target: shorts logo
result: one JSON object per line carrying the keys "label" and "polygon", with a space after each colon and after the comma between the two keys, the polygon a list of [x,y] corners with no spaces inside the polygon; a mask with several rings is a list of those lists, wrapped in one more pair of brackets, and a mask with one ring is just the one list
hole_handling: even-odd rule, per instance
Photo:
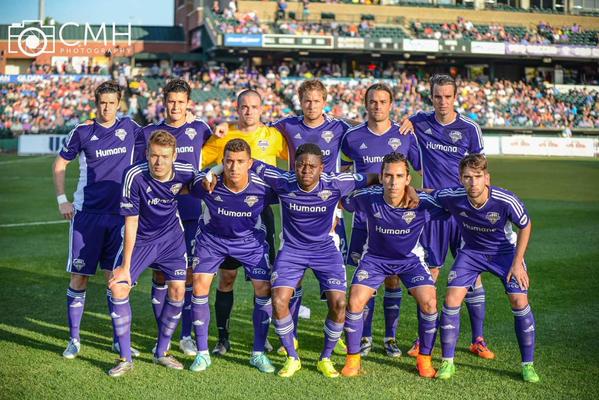
{"label": "shorts logo", "polygon": [[332,285],[341,285],[342,282],[338,279],[332,278],[327,280],[327,284]]}
{"label": "shorts logo", "polygon": [[266,275],[267,273],[267,271],[263,269],[259,268],[253,268],[252,270],[252,274],[255,275]]}
{"label": "shorts logo", "polygon": [[352,252],[350,255],[351,258],[355,264],[358,264],[359,260],[360,260],[361,254],[357,252]]}
{"label": "shorts logo", "polygon": [[369,275],[367,271],[363,270],[359,270],[358,272],[357,270],[356,277],[359,282],[360,282],[366,279],[368,279]]}
{"label": "shorts logo", "polygon": [[191,266],[194,267],[195,267],[200,264],[198,263],[200,262],[199,257],[193,256],[195,257],[191,257]]}
{"label": "shorts logo", "polygon": [[127,135],[127,133],[124,129],[120,128],[115,131],[115,136],[119,138],[121,141],[125,141],[124,140]]}
{"label": "shorts logo", "polygon": [[188,128],[185,130],[185,134],[190,138],[188,139],[193,140],[197,135],[197,131],[193,128]]}
{"label": "shorts logo", "polygon": [[422,276],[417,276],[413,278],[412,278],[411,282],[414,283],[419,282],[424,280],[426,279]]}
{"label": "shorts logo", "polygon": [[269,145],[269,141],[262,139],[258,141],[258,147],[260,147],[262,151],[266,151]]}
{"label": "shorts logo", "polygon": [[326,201],[332,194],[333,193],[329,190],[324,190],[320,192],[319,191],[318,196],[324,201]]}
{"label": "shorts logo", "polygon": [[488,212],[486,215],[487,220],[488,220],[493,224],[500,220],[500,216],[499,213],[495,212]]}
{"label": "shorts logo", "polygon": [[328,131],[323,131],[323,132],[321,135],[321,137],[327,142],[325,143],[330,143],[334,136],[334,134],[332,131],[326,130]]}
{"label": "shorts logo", "polygon": [[85,267],[85,261],[77,258],[73,260],[72,264],[75,269],[79,271],[83,268]]}
{"label": "shorts logo", "polygon": [[171,186],[170,190],[174,195],[178,194],[182,187],[182,184],[180,183],[178,183]]}
{"label": "shorts logo", "polygon": [[453,143],[457,143],[458,141],[462,139],[462,133],[454,130],[449,132],[449,136],[451,139]]}
{"label": "shorts logo", "polygon": [[413,211],[408,211],[403,213],[402,218],[407,224],[409,224],[415,219],[416,215],[417,214]]}
{"label": "shorts logo", "polygon": [[274,284],[277,278],[278,278],[278,274],[277,272],[273,272],[271,276],[270,282],[272,283],[270,284]]}
{"label": "shorts logo", "polygon": [[391,138],[390,140],[389,138],[388,145],[394,150],[392,151],[396,151],[398,147],[400,147],[402,143],[400,139],[398,138]]}
{"label": "shorts logo", "polygon": [[457,275],[456,271],[450,271],[448,275],[448,283],[451,283],[457,276]]}
{"label": "shorts logo", "polygon": [[507,284],[508,288],[517,289],[521,289],[520,285],[518,283],[515,279],[513,279]]}
{"label": "shorts logo", "polygon": [[244,200],[244,201],[249,207],[253,207],[258,201],[258,197],[253,195],[249,195],[251,196],[246,196],[246,197]]}
{"label": "shorts logo", "polygon": [[121,202],[120,204],[120,208],[126,209],[130,209],[134,207],[133,204],[129,203],[127,203]]}
{"label": "shorts logo", "polygon": [[178,276],[182,276],[186,275],[186,270],[182,269],[179,269],[174,271],[174,275]]}

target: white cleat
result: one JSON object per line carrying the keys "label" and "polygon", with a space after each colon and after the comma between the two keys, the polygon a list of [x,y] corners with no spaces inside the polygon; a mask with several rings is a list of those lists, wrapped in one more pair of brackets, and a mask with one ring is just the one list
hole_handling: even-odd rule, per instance
{"label": "white cleat", "polygon": [[80,351],[80,345],[81,347],[79,340],[75,339],[71,339],[63,353],[63,357],[67,359],[73,359],[77,357]]}
{"label": "white cleat", "polygon": [[179,345],[180,350],[187,356],[196,356],[197,352],[196,344],[194,340],[190,337],[188,336],[189,337],[184,337],[180,340]]}

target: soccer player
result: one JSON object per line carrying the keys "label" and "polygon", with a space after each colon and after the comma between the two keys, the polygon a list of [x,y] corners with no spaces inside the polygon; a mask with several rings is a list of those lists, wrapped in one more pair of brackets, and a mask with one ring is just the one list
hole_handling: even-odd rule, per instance
{"label": "soccer player", "polygon": [[195,241],[195,256],[201,261],[194,266],[192,308],[192,318],[195,329],[198,354],[190,369],[194,371],[203,371],[211,365],[211,360],[208,350],[208,330],[210,318],[210,308],[208,302],[210,287],[214,276],[225,257],[232,257],[243,264],[246,276],[254,285],[254,307],[253,316],[254,338],[253,350],[250,363],[262,372],[271,373],[275,370],[265,353],[265,345],[272,313],[272,307],[270,295],[270,277],[269,246],[265,239],[265,228],[262,224],[261,215],[267,205],[276,201],[277,197],[269,186],[254,173],[249,173],[252,163],[250,145],[242,139],[233,139],[225,145],[223,162],[224,170],[223,178],[210,193],[203,188],[200,181],[205,177],[201,173],[197,178],[191,193],[204,201],[205,207]]}
{"label": "soccer player", "polygon": [[[353,162],[355,173],[380,173],[383,159],[390,151],[404,155],[416,170],[420,170],[420,152],[416,136],[412,133],[406,136],[399,133],[399,125],[391,121],[390,114],[393,103],[393,93],[387,85],[380,83],[375,83],[366,90],[365,99],[365,104],[367,112],[367,121],[348,130],[343,139],[341,146],[342,156],[345,161]],[[402,291],[398,277],[391,275],[385,278],[384,310],[385,320],[385,329],[384,348],[388,356],[398,357],[402,354],[396,343],[396,332],[399,321],[402,296]],[[351,239],[348,253],[345,264],[357,266],[365,246],[367,235],[366,216],[357,210],[353,219]],[[367,356],[372,347],[372,322],[376,296],[372,296],[365,310],[363,336],[361,340],[361,356]]]}
{"label": "soccer player", "polygon": [[[95,90],[96,119],[77,126],[69,135],[53,166],[53,175],[59,210],[63,217],[71,221],[67,270],[71,274],[67,296],[67,310],[70,340],[63,354],[66,359],[74,359],[80,351],[80,325],[83,314],[89,277],[95,275],[98,264],[108,279],[121,242],[121,231],[123,224],[123,217],[119,215],[119,199],[113,195],[120,187],[124,170],[132,164],[135,137],[140,127],[130,118],[117,118],[122,89],[116,82],[108,81],[99,85]],[[65,194],[65,174],[67,166],[75,157],[79,157],[80,176],[73,202],[69,202]],[[113,336],[113,351],[119,352],[117,337]],[[110,290],[107,294],[109,313],[111,313]],[[138,356],[139,352],[132,348],[133,356]]]}
{"label": "soccer player", "polygon": [[[211,128],[203,121],[197,119],[187,123],[186,114],[191,94],[191,88],[185,80],[179,79],[173,79],[168,82],[163,89],[164,100],[166,107],[166,119],[156,124],[151,124],[143,128],[136,141],[136,161],[141,161],[146,157],[148,142],[154,131],[161,130],[169,132],[177,139],[177,160],[191,164],[195,169],[200,169],[202,164],[202,148],[212,133]],[[199,218],[201,214],[201,202],[187,194],[177,196],[178,210],[183,224],[188,257],[188,271],[185,296],[185,303],[181,323],[182,327],[179,347],[186,356],[196,356],[195,343],[191,337],[191,307],[192,285],[192,248]],[[164,274],[154,268],[151,295],[153,311],[158,325],[167,294],[167,288]]]}
{"label": "soccer player", "polygon": [[[531,235],[531,222],[524,204],[512,193],[504,189],[489,185],[490,178],[485,157],[480,154],[470,154],[462,159],[459,168],[462,187],[442,190],[432,193],[439,204],[451,213],[462,229],[462,243],[448,277],[448,287],[439,325],[442,345],[442,364],[437,373],[438,379],[449,379],[455,374],[454,355],[460,327],[460,308],[468,290],[482,272],[489,272],[501,279],[511,305],[515,321],[515,329],[522,359],[522,371],[523,379],[528,382],[538,382],[539,378],[533,367],[536,325],[527,294],[530,283],[524,259],[525,252]],[[517,234],[512,231],[513,224],[519,229]]]}
{"label": "soccer player", "polygon": [[[441,189],[460,185],[459,172],[459,162],[466,154],[483,153],[483,141],[480,127],[472,120],[456,112],[454,106],[457,95],[457,86],[454,79],[447,75],[434,75],[430,81],[433,112],[420,112],[409,118],[419,142],[422,154],[423,188]],[[427,225],[423,233],[422,243],[427,255],[426,259],[434,279],[437,280],[440,269],[444,264],[449,248],[454,256],[460,244],[460,227],[453,218],[444,221],[436,220]],[[472,331],[471,352],[485,359],[492,359],[496,356],[488,347],[484,339],[485,291],[481,279],[477,278],[476,282],[466,296],[466,303],[470,317]],[[418,353],[418,340],[407,353],[414,358]]]}
{"label": "soccer player", "polygon": [[342,332],[345,313],[345,295],[346,285],[345,268],[339,248],[339,240],[333,228],[337,206],[340,199],[356,189],[378,182],[378,175],[324,174],[323,151],[315,144],[308,143],[300,146],[294,155],[295,165],[295,172],[286,172],[256,161],[253,167],[260,177],[270,185],[279,197],[282,215],[283,244],[277,256],[271,276],[274,322],[276,332],[279,336],[288,356],[284,366],[278,373],[280,377],[292,377],[302,366],[294,344],[293,321],[289,306],[291,298],[306,270],[311,267],[319,282],[321,293],[326,296],[329,312],[324,325],[325,343],[316,368],[326,376],[332,378],[340,376],[329,359]]}
{"label": "soccer player", "polygon": [[419,305],[418,319],[419,323],[420,353],[417,359],[417,369],[422,377],[433,378],[436,372],[432,366],[431,356],[436,336],[437,311],[435,283],[424,260],[424,251],[419,241],[424,225],[432,219],[444,218],[446,213],[429,195],[422,193],[419,206],[414,209],[408,208],[409,200],[406,189],[411,181],[407,159],[401,154],[392,152],[384,156],[380,170],[380,179],[382,185],[356,191],[342,201],[343,206],[347,211],[360,212],[367,225],[367,245],[353,277],[345,323],[348,351],[346,363],[341,373],[345,376],[357,376],[361,371],[361,341],[363,326],[363,312],[365,306],[387,276],[399,276]]}
{"label": "soccer player", "polygon": [[167,131],[157,130],[150,136],[147,154],[147,161],[137,163],[126,169],[123,177],[122,196],[120,205],[121,213],[125,218],[125,226],[123,240],[109,284],[112,291],[112,311],[111,315],[120,346],[120,358],[116,366],[107,373],[114,378],[133,370],[130,348],[131,336],[130,332],[132,317],[129,296],[132,284],[136,282],[141,273],[151,265],[157,266],[167,278],[168,293],[160,318],[160,328],[154,358],[155,363],[174,369],[183,369],[183,365],[167,352],[170,341],[181,317],[184,303],[187,260],[185,237],[182,224],[178,213],[176,197],[181,190],[188,187],[198,174],[191,164],[177,162],[176,141],[175,137]]}
{"label": "soccer player", "polygon": [[[213,136],[209,138],[202,151],[202,161],[204,166],[222,162],[225,145],[232,139],[243,139],[250,145],[252,157],[276,167],[277,159],[288,161],[288,150],[286,141],[279,131],[275,127],[266,126],[261,123],[262,105],[262,99],[258,91],[247,89],[238,94],[237,102],[238,121],[236,125],[231,126],[224,138]],[[220,267],[218,286],[216,293],[214,306],[216,323],[218,330],[218,341],[211,354],[223,356],[231,347],[229,339],[229,323],[234,301],[233,289],[237,274],[237,269],[242,265],[238,261],[228,256]],[[269,260],[271,266],[274,262],[275,250],[274,235],[275,229],[274,216],[271,208],[266,206],[261,215],[262,222],[266,227],[266,237],[269,247]],[[272,351],[271,347],[267,340],[267,351]]]}

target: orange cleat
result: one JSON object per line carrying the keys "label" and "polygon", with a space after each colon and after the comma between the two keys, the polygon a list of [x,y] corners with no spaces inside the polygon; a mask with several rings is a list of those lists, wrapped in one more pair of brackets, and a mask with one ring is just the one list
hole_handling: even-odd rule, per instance
{"label": "orange cleat", "polygon": [[354,377],[359,375],[362,373],[361,364],[361,358],[360,354],[348,354],[346,357],[346,361],[344,366],[341,372],[342,375],[346,377]]}
{"label": "orange cleat", "polygon": [[420,376],[426,378],[434,378],[436,371],[432,365],[432,355],[426,355],[418,354],[417,359],[416,366]]}
{"label": "orange cleat", "polygon": [[407,354],[411,357],[417,358],[416,357],[418,356],[419,352],[419,339],[416,339],[413,343],[412,347],[408,350]]}
{"label": "orange cleat", "polygon": [[482,337],[478,337],[475,342],[471,344],[469,349],[471,353],[475,354],[484,359],[495,359],[495,354],[488,348],[486,343]]}

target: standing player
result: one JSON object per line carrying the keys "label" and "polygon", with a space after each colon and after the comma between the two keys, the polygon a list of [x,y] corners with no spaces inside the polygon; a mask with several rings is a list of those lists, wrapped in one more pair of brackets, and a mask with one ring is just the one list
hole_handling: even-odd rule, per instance
{"label": "standing player", "polygon": [[[249,144],[253,158],[264,162],[275,167],[278,159],[287,161],[288,157],[287,143],[277,128],[265,126],[261,123],[262,107],[262,98],[257,91],[250,89],[241,92],[237,98],[238,124],[229,128],[226,137],[220,138],[212,136],[207,142],[202,151],[202,161],[204,166],[222,162],[225,145],[232,139],[243,139]],[[218,331],[218,341],[211,354],[223,355],[230,350],[229,331],[229,323],[234,301],[233,289],[237,274],[237,270],[241,263],[231,257],[227,257],[219,269],[219,280],[215,298],[215,314]],[[275,229],[274,216],[271,208],[266,206],[261,215],[262,222],[266,227],[266,237],[269,247],[269,263],[274,264],[275,250],[274,235]],[[267,342],[268,351],[273,350]]]}
{"label": "standing player", "polygon": [[[365,103],[368,121],[348,130],[342,141],[341,148],[343,160],[353,162],[355,173],[379,173],[385,155],[391,151],[405,156],[416,170],[420,170],[420,153],[416,137],[413,133],[406,136],[401,135],[399,131],[399,125],[390,121],[390,114],[393,103],[393,94],[389,86],[379,83],[375,83],[366,90]],[[387,276],[385,280],[384,311],[385,317],[385,330],[384,347],[387,355],[394,357],[402,356],[396,342],[396,332],[399,321],[402,293],[399,278],[395,276]],[[346,264],[357,266],[365,246],[367,237],[366,216],[359,211],[355,211],[353,221],[351,239]],[[361,355],[366,357],[372,346],[372,322],[374,311],[375,299],[373,295],[365,309],[363,336],[361,340]]]}
{"label": "standing player", "polygon": [[[474,121],[457,113],[454,107],[457,94],[457,86],[454,79],[447,75],[434,75],[431,79],[431,95],[434,112],[419,112],[410,118],[422,152],[422,161],[423,187],[431,189],[438,189],[459,186],[459,162],[466,154],[483,153],[483,143],[481,129]],[[453,217],[444,221],[432,221],[424,230],[422,243],[426,251],[428,264],[436,282],[441,267],[444,265],[449,247],[454,257],[460,244],[460,228]],[[466,302],[470,317],[472,332],[470,351],[485,359],[492,359],[496,356],[487,346],[484,339],[485,291],[481,281],[478,277],[476,282],[466,296]],[[415,357],[418,353],[418,342],[417,339],[408,354]]]}
{"label": "standing player", "polygon": [[[119,119],[116,115],[120,104],[122,88],[115,82],[108,81],[99,85],[95,90],[95,97],[97,118],[89,123],[77,126],[69,135],[53,166],[54,183],[60,213],[71,222],[67,270],[71,275],[67,296],[67,310],[70,336],[70,340],[62,356],[68,359],[76,358],[80,350],[80,325],[83,313],[89,276],[95,275],[98,263],[108,280],[120,244],[123,219],[119,214],[119,199],[113,195],[119,190],[122,180],[123,171],[132,164],[135,136],[140,127],[132,120],[128,118]],[[67,165],[79,156],[80,177],[73,203],[69,202],[65,194],[65,173]],[[113,351],[119,352],[118,343],[113,335]],[[107,292],[109,310],[111,314],[111,292]],[[131,349],[135,356],[140,355],[137,350]]]}
{"label": "standing player", "polygon": [[[467,292],[482,272],[490,272],[501,279],[510,302],[515,321],[515,329],[522,358],[522,371],[523,379],[528,382],[538,382],[539,378],[533,367],[536,328],[533,314],[528,301],[527,291],[530,285],[525,263],[524,257],[531,233],[531,222],[524,205],[514,194],[504,189],[489,185],[490,180],[486,158],[480,154],[470,154],[461,161],[459,168],[461,180],[463,187],[437,191],[433,194],[439,204],[450,212],[462,229],[462,243],[448,278],[448,287],[440,321],[440,330],[442,349],[442,364],[437,374],[438,379],[449,379],[456,373],[453,361],[460,325],[460,307]],[[518,235],[512,231],[512,225],[516,225],[519,229]]]}
{"label": "standing player", "polygon": [[[136,142],[136,156],[137,162],[143,160],[147,151],[147,143],[154,131],[161,130],[169,132],[177,139],[177,159],[190,164],[197,169],[201,168],[202,160],[201,154],[203,146],[211,135],[211,130],[205,122],[197,119],[187,123],[186,114],[191,94],[191,88],[187,82],[181,79],[173,79],[167,83],[163,90],[163,94],[166,107],[166,120],[144,127]],[[181,336],[179,346],[185,355],[196,356],[195,343],[191,337],[191,331],[192,259],[192,245],[201,211],[201,203],[187,194],[177,196],[178,211],[183,223],[188,257],[188,273],[185,292],[185,304],[182,319]],[[158,270],[154,269],[151,294],[153,311],[158,324],[167,293],[167,287],[165,283],[165,276]]]}
{"label": "standing player", "polygon": [[150,136],[147,153],[147,161],[134,164],[125,171],[122,188],[121,213],[125,218],[124,238],[109,284],[112,291],[112,303],[113,309],[111,315],[121,350],[117,365],[108,372],[111,377],[121,376],[133,369],[130,350],[132,313],[129,301],[129,295],[131,288],[143,271],[151,265],[156,265],[167,277],[168,295],[160,317],[160,328],[154,358],[155,363],[174,369],[183,369],[183,365],[167,352],[172,335],[176,329],[183,310],[187,261],[185,238],[181,221],[178,213],[176,196],[185,187],[192,183],[197,173],[191,164],[176,162],[176,140],[172,134],[162,130],[157,130]]}
{"label": "standing player", "polygon": [[407,160],[402,154],[391,153],[384,156],[379,177],[383,185],[357,191],[343,200],[342,204],[347,211],[360,212],[367,225],[367,245],[362,255],[352,281],[345,325],[348,349],[348,353],[345,366],[342,371],[343,376],[356,376],[361,372],[360,347],[363,325],[362,316],[364,307],[387,276],[399,276],[417,302],[420,308],[418,316],[421,346],[417,361],[417,368],[421,376],[431,378],[436,374],[432,366],[431,356],[436,336],[437,309],[435,283],[424,260],[424,251],[419,241],[424,225],[432,219],[445,217],[445,211],[426,194],[420,194],[421,201],[416,209],[408,209],[409,199],[406,192],[411,180]]}

